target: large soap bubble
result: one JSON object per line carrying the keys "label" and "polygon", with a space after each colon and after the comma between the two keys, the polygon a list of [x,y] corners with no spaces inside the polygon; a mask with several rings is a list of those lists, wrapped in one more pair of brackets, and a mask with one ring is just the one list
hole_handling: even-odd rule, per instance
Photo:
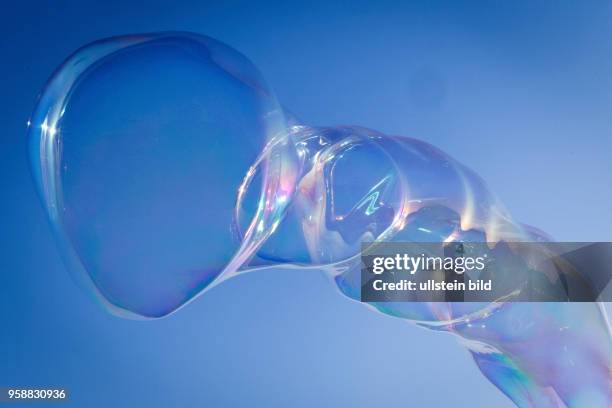
{"label": "large soap bubble", "polygon": [[[84,275],[88,284],[117,310],[148,317],[162,316],[174,310],[200,292],[218,276],[238,268],[272,229],[293,190],[297,159],[293,145],[284,142],[285,119],[275,97],[251,62],[232,48],[209,38],[183,32],[110,38],[79,49],[60,67],[47,84],[29,124],[30,150],[36,181],[71,268]],[[248,232],[244,241],[237,240],[231,229],[236,190],[250,166],[267,144],[273,145],[263,165],[264,173],[256,187],[259,206],[247,224]]]}
{"label": "large soap bubble", "polygon": [[[506,251],[510,243],[525,242],[540,243],[552,240],[545,233],[515,221],[478,175],[437,148],[416,139],[388,135],[358,127],[308,127],[291,118],[289,125],[275,98],[251,63],[236,51],[209,38],[183,33],[165,33],[107,39],[82,48],[62,65],[46,86],[28,127],[35,178],[67,262],[113,311],[133,316],[158,317],[169,314],[205,290],[240,273],[266,268],[311,268],[324,271],[342,294],[353,300],[360,300],[360,249],[380,242],[445,243],[487,243],[492,251]],[[458,335],[488,379],[520,406],[608,407],[612,401],[610,382],[612,347],[607,319],[596,303],[539,303],[505,302],[513,287],[496,302],[379,302],[367,304],[378,312]],[[511,250],[503,256],[528,257],[534,254]]]}

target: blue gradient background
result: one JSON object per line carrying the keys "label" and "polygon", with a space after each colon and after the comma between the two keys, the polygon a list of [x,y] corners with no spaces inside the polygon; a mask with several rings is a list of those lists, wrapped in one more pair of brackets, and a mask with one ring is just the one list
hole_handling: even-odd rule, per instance
{"label": "blue gradient background", "polygon": [[72,390],[72,407],[256,406],[281,407],[343,406],[420,407],[434,406],[511,407],[511,403],[480,374],[465,350],[451,336],[430,332],[373,312],[340,296],[320,274],[307,271],[276,271],[244,276],[225,283],[166,320],[143,322],[124,320],[110,315],[72,283],[62,264],[29,174],[26,152],[25,125],[38,93],[53,70],[76,48],[98,38],[127,33],[166,30],[189,30],[219,38],[249,56],[260,68],[283,104],[310,124],[355,124],[423,139],[443,149],[480,173],[501,197],[516,218],[544,229],[560,240],[612,240],[612,154],[612,5],[608,2],[496,2],[478,3],[410,2],[279,3],[179,1],[142,4],[122,2],[45,1],[5,4],[0,19],[0,119],[0,175],[2,190],[0,212],[0,386],[62,386]]}

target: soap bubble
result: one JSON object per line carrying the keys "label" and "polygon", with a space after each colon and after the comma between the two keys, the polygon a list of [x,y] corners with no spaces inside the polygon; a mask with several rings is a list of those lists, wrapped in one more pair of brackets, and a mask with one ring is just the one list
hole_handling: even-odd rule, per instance
{"label": "soap bubble", "polygon": [[[437,148],[414,138],[387,135],[359,127],[308,127],[284,112],[254,66],[242,55],[215,40],[189,33],[163,33],[112,38],[94,43],[79,50],[58,69],[45,88],[29,124],[30,152],[36,182],[67,263],[112,311],[134,317],[159,317],[169,314],[204,291],[237,274],[269,267],[310,268],[324,271],[343,295],[360,301],[361,249],[382,242],[443,243],[487,243],[491,249],[518,258],[535,255],[509,249],[508,243],[526,242],[545,243],[552,239],[536,228],[517,223],[478,175]],[[366,304],[377,311],[458,335],[470,351],[483,374],[519,406],[611,406],[609,378],[612,355],[608,322],[596,303],[563,304],[507,302],[503,299],[496,302],[379,302]]]}
{"label": "soap bubble", "polygon": [[[79,50],[60,67],[47,84],[29,123],[30,154],[38,187],[72,269],[84,274],[85,280],[115,310],[148,317],[162,316],[174,310],[199,293],[216,278],[239,267],[272,230],[294,189],[297,161],[294,146],[286,142],[284,116],[273,94],[251,62],[230,47],[206,37],[185,33],[161,33],[111,38],[93,43]],[[237,187],[258,155],[269,144],[269,154],[262,163],[263,175],[254,187],[259,205],[247,224],[246,240],[235,239],[231,227]]]}

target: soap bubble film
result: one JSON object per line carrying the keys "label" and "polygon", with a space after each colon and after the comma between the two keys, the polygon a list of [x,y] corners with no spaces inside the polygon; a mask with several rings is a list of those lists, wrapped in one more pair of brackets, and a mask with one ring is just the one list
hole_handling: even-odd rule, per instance
{"label": "soap bubble film", "polygon": [[[356,126],[311,127],[285,114],[253,64],[236,51],[212,39],[188,33],[163,33],[111,38],[81,48],[58,69],[45,88],[29,123],[30,154],[36,182],[69,269],[114,312],[128,317],[163,317],[226,279],[245,273],[273,268],[305,268],[323,271],[340,293],[352,300],[360,301],[360,254],[362,245],[375,245],[380,242],[488,243],[495,252],[509,247],[508,254],[520,259],[535,255],[512,250],[511,242],[549,242],[553,239],[539,229],[517,222],[477,174],[442,151],[419,139],[389,135]],[[372,310],[455,335],[468,348],[481,372],[519,407],[612,407],[612,343],[606,314],[599,303],[524,303],[503,301],[512,294],[511,288],[496,302],[378,302],[366,304]]]}

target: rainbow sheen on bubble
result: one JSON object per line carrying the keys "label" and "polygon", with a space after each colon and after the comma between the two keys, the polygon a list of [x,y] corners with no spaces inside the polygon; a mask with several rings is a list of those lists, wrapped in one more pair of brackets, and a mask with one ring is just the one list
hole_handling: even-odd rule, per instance
{"label": "rainbow sheen on bubble", "polygon": [[[511,243],[551,241],[544,232],[516,222],[477,174],[435,147],[417,139],[390,135],[359,127],[309,127],[285,114],[253,64],[238,52],[210,38],[188,33],[160,33],[104,39],[76,51],[56,72],[44,90],[29,125],[30,153],[37,184],[69,268],[114,312],[133,317],[161,317],[173,312],[203,292],[238,274],[268,268],[309,268],[323,271],[343,295],[357,301],[360,297],[360,253],[362,244],[375,245],[380,242],[481,242],[520,260],[539,254],[519,252]],[[366,304],[373,310],[440,331],[454,333],[469,350],[482,373],[519,407],[612,407],[612,345],[606,313],[597,303],[533,303],[507,302],[517,288],[508,288],[498,302],[382,302]]]}

